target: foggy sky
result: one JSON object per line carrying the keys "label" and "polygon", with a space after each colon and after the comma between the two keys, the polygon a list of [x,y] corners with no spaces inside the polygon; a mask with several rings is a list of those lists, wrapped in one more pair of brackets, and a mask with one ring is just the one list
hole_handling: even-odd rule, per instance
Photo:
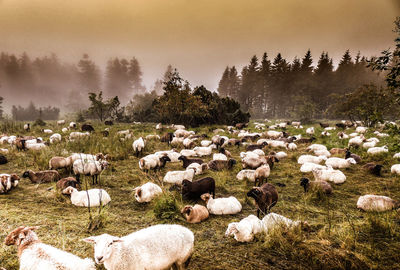
{"label": "foggy sky", "polygon": [[328,51],[336,64],[346,49],[350,49],[353,56],[359,51],[364,55],[376,55],[382,50],[393,46],[394,33],[393,32],[395,15],[400,15],[400,7],[395,0],[245,0],[80,0],[0,0],[0,51],[20,54],[25,51],[32,56],[41,56],[55,52],[62,60],[76,64],[83,53],[87,53],[104,69],[104,65],[109,58],[114,56],[130,58],[135,55],[142,67],[144,83],[149,88],[157,78],[161,77],[168,63],[178,68],[182,76],[194,85],[203,84],[211,90],[215,89],[226,65],[235,65],[241,67],[247,63],[253,54],[260,56],[266,50],[272,59],[280,51],[285,58],[291,61],[295,56],[302,57],[307,49],[311,49],[315,63],[322,51]]}

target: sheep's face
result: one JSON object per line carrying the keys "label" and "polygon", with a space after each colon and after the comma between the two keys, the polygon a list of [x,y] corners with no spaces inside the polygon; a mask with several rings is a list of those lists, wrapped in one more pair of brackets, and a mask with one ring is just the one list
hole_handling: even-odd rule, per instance
{"label": "sheep's face", "polygon": [[76,191],[78,190],[74,188],[75,187],[70,186],[66,188],[62,191],[62,194],[71,194]]}
{"label": "sheep's face", "polygon": [[139,202],[141,202],[141,199],[142,191],[140,187],[139,187],[135,189],[134,188],[135,194],[135,196],[134,194],[136,200]]}
{"label": "sheep's face", "polygon": [[300,182],[300,186],[303,186],[306,193],[307,190],[307,187],[309,183],[309,179],[307,178],[301,178]]}
{"label": "sheep's face", "polygon": [[203,194],[201,195],[201,199],[207,203],[210,198],[210,194],[208,193]]}
{"label": "sheep's face", "polygon": [[20,178],[19,176],[15,174],[11,174],[11,175],[10,179],[13,186],[14,187],[16,187],[18,185]]}
{"label": "sheep's face", "polygon": [[113,245],[123,241],[123,240],[117,237],[106,234],[103,234],[99,236],[94,236],[83,239],[83,241],[87,242],[88,243],[94,244],[94,255],[95,261],[98,265],[103,263],[111,257],[114,249],[113,250]]}
{"label": "sheep's face", "polygon": [[350,163],[348,164],[356,164],[356,162],[354,158],[349,158],[346,160]]}
{"label": "sheep's face", "polygon": [[257,199],[261,194],[261,192],[259,188],[255,187],[253,188],[247,193],[247,197],[251,197],[255,199]]}
{"label": "sheep's face", "polygon": [[29,171],[25,171],[22,176],[24,178],[28,178],[29,176]]}
{"label": "sheep's face", "polygon": [[11,232],[5,239],[4,244],[8,246],[12,245],[16,245],[18,246],[25,240],[33,241],[38,240],[38,238],[35,232],[32,232],[40,227],[33,226],[35,227],[30,227],[20,226]]}
{"label": "sheep's face", "polygon": [[182,214],[185,214],[190,215],[190,214],[193,209],[193,207],[189,205],[185,206],[181,211]]}
{"label": "sheep's face", "polygon": [[225,233],[225,237],[232,235],[235,235],[233,234],[238,233],[237,227],[236,227],[238,223],[236,222],[231,223],[229,224],[227,229]]}

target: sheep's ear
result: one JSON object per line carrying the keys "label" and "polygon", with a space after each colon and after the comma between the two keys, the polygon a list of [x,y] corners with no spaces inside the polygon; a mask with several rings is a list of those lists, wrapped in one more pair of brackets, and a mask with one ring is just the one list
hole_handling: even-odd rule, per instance
{"label": "sheep's ear", "polygon": [[82,241],[93,244],[96,242],[96,237],[94,236],[93,236],[86,238],[82,239]]}

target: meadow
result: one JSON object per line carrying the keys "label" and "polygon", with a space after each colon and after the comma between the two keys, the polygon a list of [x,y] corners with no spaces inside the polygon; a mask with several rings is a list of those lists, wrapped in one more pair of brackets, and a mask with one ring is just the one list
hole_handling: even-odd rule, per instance
{"label": "meadow", "polygon": [[[280,199],[272,211],[295,220],[307,221],[310,227],[307,231],[297,228],[276,230],[267,235],[257,235],[251,243],[238,243],[232,238],[223,237],[229,222],[237,221],[257,211],[253,200],[245,196],[254,184],[247,181],[238,181],[235,176],[241,169],[239,153],[245,148],[232,146],[227,148],[238,162],[232,170],[219,172],[207,171],[204,175],[196,176],[195,180],[207,176],[213,177],[216,181],[216,197],[236,196],[243,205],[242,212],[236,215],[214,216],[199,224],[188,224],[179,212],[183,206],[195,202],[183,201],[177,188],[161,182],[167,170],[182,170],[181,163],[169,163],[158,173],[145,174],[138,167],[138,158],[134,156],[132,145],[133,139],[150,134],[163,134],[169,130],[156,131],[155,124],[116,124],[110,127],[110,136],[104,139],[101,132],[106,126],[98,122],[91,122],[97,131],[88,138],[73,142],[66,141],[60,127],[54,122],[48,122],[46,127],[63,135],[63,141],[40,151],[19,151],[7,145],[0,145],[9,149],[8,164],[0,165],[0,173],[16,173],[20,175],[27,169],[38,170],[48,169],[48,160],[54,156],[66,156],[75,152],[108,154],[110,158],[110,167],[102,173],[99,186],[107,190],[112,199],[111,203],[100,211],[95,208],[91,209],[91,221],[87,209],[74,206],[67,197],[58,193],[55,188],[55,183],[34,185],[27,179],[22,179],[18,187],[7,194],[0,196],[0,241],[2,242],[9,232],[21,225],[40,226],[37,233],[42,241],[82,257],[93,257],[93,247],[80,240],[86,237],[106,233],[119,236],[159,223],[180,224],[192,230],[195,236],[195,250],[188,269],[400,269],[400,212],[368,213],[359,211],[356,207],[357,197],[367,194],[385,195],[400,200],[400,178],[389,173],[391,165],[400,162],[393,159],[392,155],[400,150],[400,135],[380,138],[379,146],[388,145],[389,153],[372,157],[362,148],[353,150],[363,158],[362,163],[343,170],[348,180],[340,185],[332,184],[334,191],[330,197],[316,193],[305,193],[300,185],[300,178],[305,176],[313,179],[312,173],[304,174],[300,172],[297,157],[306,152],[307,145],[299,145],[295,152],[285,151],[289,156],[275,165],[268,180],[271,184],[283,183],[284,187],[276,186]],[[133,188],[149,181],[155,182],[163,187],[163,195],[147,204],[139,204],[134,200]],[[2,122],[0,126],[0,134],[40,136],[47,140],[49,136],[42,133],[40,127],[33,127],[30,132],[24,132],[22,122]],[[8,247],[0,242],[0,266],[8,270],[18,269],[18,259],[15,247]],[[346,147],[348,140],[340,140],[336,134],[339,130],[332,131],[331,137],[320,137],[322,128],[315,124],[317,142],[326,145],[329,149],[333,147]],[[382,178],[374,176],[362,169],[362,165],[373,160],[384,165]],[[145,154],[170,149],[166,143],[155,140],[146,142]],[[207,133],[210,139],[215,128],[227,128],[223,126],[203,126],[192,130],[199,134]],[[134,138],[122,142],[115,132],[130,128]],[[300,134],[305,135],[305,129],[312,125],[305,125],[303,130],[288,126],[286,131],[292,135]],[[375,136],[371,128],[366,134],[367,138]],[[247,130],[257,131],[252,121]],[[354,129],[345,130],[347,134],[354,133]],[[61,170],[62,176],[67,176],[68,172]],[[219,134],[234,137],[228,132]],[[85,177],[89,187],[92,181]],[[267,147],[265,153],[274,150]],[[212,157],[204,157],[208,162]]]}

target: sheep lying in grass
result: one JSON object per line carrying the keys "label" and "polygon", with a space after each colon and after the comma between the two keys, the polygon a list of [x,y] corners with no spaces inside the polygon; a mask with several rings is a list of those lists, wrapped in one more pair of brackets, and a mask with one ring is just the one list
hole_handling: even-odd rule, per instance
{"label": "sheep lying in grass", "polygon": [[361,145],[365,140],[364,136],[362,135],[360,136],[354,137],[350,139],[348,143],[348,147],[354,146],[352,147],[357,147],[361,146]]}
{"label": "sheep lying in grass", "polygon": [[208,169],[208,164],[206,163],[200,164],[196,163],[192,163],[185,169],[194,169],[195,171],[195,175],[200,175],[205,173]]}
{"label": "sheep lying in grass", "polygon": [[298,159],[298,164],[311,163],[319,164],[323,161],[327,160],[327,157],[325,156],[318,156],[318,157],[310,155],[301,155]]}
{"label": "sheep lying in grass", "polygon": [[130,270],[135,269],[169,269],[174,266],[178,269],[184,269],[188,264],[194,248],[194,235],[190,230],[180,225],[156,225],[132,233],[123,237],[117,237],[106,234],[98,236],[94,236],[84,239],[85,242],[94,244],[94,257],[97,264],[104,264],[106,269]]}
{"label": "sheep lying in grass", "polygon": [[209,215],[209,213],[206,207],[203,206],[198,204],[195,204],[193,207],[189,205],[186,205],[181,211],[181,212],[187,221],[187,222],[192,223],[200,223],[200,222],[205,220],[208,219]]}
{"label": "sheep lying in grass", "polygon": [[373,163],[375,162],[371,162],[366,164],[362,167],[366,170],[372,174],[377,176],[381,176],[381,170],[383,167],[383,165],[377,164]]}
{"label": "sheep lying in grass", "polygon": [[30,150],[39,151],[44,149],[48,147],[47,146],[45,143],[38,143],[34,142],[36,143],[26,143],[25,145],[26,149]]}
{"label": "sheep lying in grass", "polygon": [[320,181],[327,181],[332,182],[336,184],[340,184],[345,182],[346,180],[346,176],[339,170],[335,170],[331,167],[327,168],[328,169],[315,168],[312,170],[315,180]]}
{"label": "sheep lying in grass", "polygon": [[71,132],[69,136],[69,140],[72,141],[90,136],[90,133],[88,132]]}
{"label": "sheep lying in grass", "polygon": [[[94,189],[79,191],[77,189],[70,186],[71,187],[68,187],[61,192],[64,194],[70,194],[71,196],[71,203],[77,206],[84,207],[97,207],[101,205],[107,205],[111,200],[111,198],[107,192],[103,189]],[[89,196],[89,201],[88,199]]]}
{"label": "sheep lying in grass", "polygon": [[393,157],[395,159],[400,159],[400,153],[395,153]]}
{"label": "sheep lying in grass", "polygon": [[297,150],[297,145],[294,143],[289,143],[287,147],[289,149],[287,150],[293,151]]}
{"label": "sheep lying in grass", "polygon": [[372,148],[376,146],[377,142],[373,141],[368,142],[363,143],[363,145],[362,145],[364,149],[368,149]]}
{"label": "sheep lying in grass", "polygon": [[317,156],[323,156],[330,157],[331,155],[331,153],[327,150],[314,150],[314,154]]}
{"label": "sheep lying in grass", "polygon": [[163,180],[164,182],[179,185],[181,185],[183,180],[185,179],[191,181],[192,181],[195,174],[195,169],[186,169],[188,170],[178,171],[170,171],[164,176]]}
{"label": "sheep lying in grass", "polygon": [[212,154],[212,149],[216,148],[214,147],[216,146],[211,145],[207,147],[194,147],[193,150],[196,154],[196,155],[200,157],[204,156],[208,156]]}
{"label": "sheep lying in grass", "polygon": [[247,179],[252,182],[255,182],[255,170],[252,170],[247,169],[239,171],[237,175],[236,176],[237,179],[243,181],[241,180]]}
{"label": "sheep lying in grass", "polygon": [[8,246],[12,245],[16,245],[18,249],[19,262],[21,270],[54,270],[58,269],[69,270],[95,270],[96,268],[93,261],[89,258],[83,259],[77,256],[49,245],[42,243],[34,231],[39,227],[32,227],[20,226],[9,234],[6,238],[4,243]]}
{"label": "sheep lying in grass", "polygon": [[28,170],[23,173],[23,178],[28,178],[30,179],[32,183],[37,184],[44,183],[55,182],[61,179],[60,175],[57,171],[53,170],[42,171],[34,172],[32,170]]}
{"label": "sheep lying in grass", "polygon": [[238,213],[242,210],[242,206],[238,200],[235,197],[231,196],[227,198],[219,198],[215,199],[211,197],[212,196],[208,193],[204,193],[206,194],[201,195],[201,199],[206,203],[207,208],[211,214],[217,215],[221,215],[234,214]]}
{"label": "sheep lying in grass", "polygon": [[294,221],[281,215],[274,213],[270,213],[267,215],[262,219],[263,229],[266,234],[270,232],[275,229],[279,228],[279,226],[283,226],[287,228],[291,228],[302,224],[301,223],[300,221]]}
{"label": "sheep lying in grass", "polygon": [[147,172],[149,172],[149,170],[155,170],[153,171],[160,170],[165,167],[166,162],[171,161],[171,159],[167,156],[163,156],[159,157],[159,156],[152,154],[154,155],[148,155],[144,157],[139,160],[139,168],[144,171]]}
{"label": "sheep lying in grass", "polygon": [[135,199],[140,203],[149,202],[155,197],[162,193],[162,190],[158,185],[151,182],[147,182],[141,186],[137,187],[133,190],[135,193]]}
{"label": "sheep lying in grass", "polygon": [[70,186],[76,188],[76,189],[80,189],[80,186],[78,181],[73,177],[65,177],[67,178],[63,178],[58,181],[57,181],[56,185],[57,189],[62,190],[63,190]]}
{"label": "sheep lying in grass", "polygon": [[50,136],[49,140],[50,144],[53,144],[57,142],[61,142],[62,138],[62,136],[58,133],[54,133],[54,134]]}
{"label": "sheep lying in grass", "polygon": [[190,164],[195,163],[202,164],[205,162],[201,159],[190,159],[183,155],[178,158],[178,160],[179,160],[183,162],[183,168],[187,168]]}
{"label": "sheep lying in grass", "polygon": [[212,160],[209,162],[208,163],[208,167],[210,170],[214,170],[219,171],[226,169],[231,170],[236,163],[236,160],[232,159],[228,159],[230,160]]}
{"label": "sheep lying in grass", "polygon": [[371,195],[363,195],[365,196],[360,196],[357,202],[357,208],[366,211],[374,211],[381,212],[400,208],[400,202],[385,196]]}
{"label": "sheep lying in grass", "polygon": [[221,153],[214,153],[213,156],[212,160],[226,160],[224,161],[228,160],[228,157],[225,155]]}
{"label": "sheep lying in grass", "polygon": [[247,197],[251,197],[255,199],[257,206],[257,216],[258,218],[261,210],[264,215],[268,213],[273,206],[277,204],[278,198],[278,193],[274,186],[268,183],[264,183],[261,187],[254,187],[247,193]]}
{"label": "sheep lying in grass", "polygon": [[246,156],[246,157],[242,159],[242,166],[245,170],[247,168],[252,169],[256,169],[261,166],[266,164],[267,162],[267,160],[263,157],[257,157],[257,158]]}
{"label": "sheep lying in grass", "polygon": [[308,151],[324,150],[327,150],[327,147],[325,145],[317,144],[313,144],[309,146],[305,149]]}
{"label": "sheep lying in grass", "polygon": [[234,222],[229,224],[227,229],[225,233],[225,236],[229,236],[234,235],[235,240],[239,242],[249,242],[253,240],[254,236],[255,235],[262,232],[263,230],[263,225],[261,220],[254,215],[249,215],[249,216],[243,219],[239,222]]}
{"label": "sheep lying in grass", "polygon": [[313,172],[311,171],[315,168],[317,168],[326,169],[327,167],[323,165],[316,164],[314,163],[307,162],[303,164],[302,165],[300,169],[300,172],[305,173]]}
{"label": "sheep lying in grass", "polygon": [[0,194],[3,194],[8,192],[13,188],[17,187],[19,183],[20,177],[16,174],[0,174]]}
{"label": "sheep lying in grass", "polygon": [[194,150],[190,149],[183,149],[180,151],[180,155],[187,157],[192,157],[197,156],[196,152]]}
{"label": "sheep lying in grass", "polygon": [[314,127],[311,127],[306,129],[306,134],[311,135],[313,135],[315,132]]}
{"label": "sheep lying in grass", "polygon": [[255,170],[254,177],[255,184],[256,186],[258,181],[258,186],[260,186],[263,184],[264,180],[266,181],[270,174],[270,168],[268,164],[266,164],[259,167]]}
{"label": "sheep lying in grass", "polygon": [[316,191],[321,191],[326,194],[332,194],[332,188],[330,184],[328,182],[324,181],[311,181],[307,178],[301,178],[300,181],[300,185],[304,188],[304,192],[308,192],[309,190]]}
{"label": "sheep lying in grass", "polygon": [[343,159],[341,158],[334,157],[327,159],[325,163],[327,166],[331,166],[332,168],[337,169],[349,168],[352,164],[356,164],[356,161],[352,158]]}
{"label": "sheep lying in grass", "polygon": [[367,152],[367,153],[371,155],[375,155],[383,153],[387,153],[388,151],[388,147],[386,146],[382,146],[384,147],[373,147],[368,149]]}
{"label": "sheep lying in grass", "polygon": [[391,169],[391,173],[394,174],[400,175],[400,164],[394,164],[396,165],[392,165]]}
{"label": "sheep lying in grass", "polygon": [[132,144],[133,150],[135,153],[137,157],[142,154],[143,151],[145,147],[145,142],[141,136],[139,139],[135,140]]}
{"label": "sheep lying in grass", "polygon": [[345,159],[352,158],[357,162],[355,163],[360,163],[362,161],[360,156],[357,155],[352,153],[347,149],[346,150]]}

